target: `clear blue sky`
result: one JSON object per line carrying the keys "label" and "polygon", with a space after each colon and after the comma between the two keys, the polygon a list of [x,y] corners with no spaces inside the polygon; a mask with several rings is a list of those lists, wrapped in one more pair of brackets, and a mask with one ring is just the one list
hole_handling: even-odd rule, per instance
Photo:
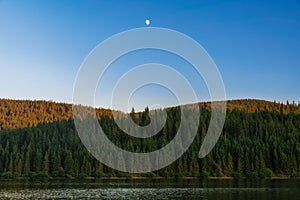
{"label": "clear blue sky", "polygon": [[[100,1],[34,0],[0,0],[0,98],[27,99],[41,99],[65,102],[72,102],[73,85],[80,65],[89,52],[102,41],[116,33],[138,27],[145,27],[145,19],[151,19],[151,26],[170,28],[181,32],[193,38],[201,44],[211,56],[217,65],[223,77],[228,99],[247,98],[255,98],[282,101],[290,100],[300,101],[300,1],[263,1],[259,0],[239,1],[218,1],[214,0],[196,1],[179,1],[175,0],[165,1]],[[110,91],[114,81],[124,72],[135,65],[147,62],[162,62],[171,65],[187,65],[173,56],[155,51],[145,51],[117,61],[107,75],[107,86],[103,86],[105,90]],[[136,95],[136,102],[143,106],[153,97],[152,101],[160,101],[171,104],[175,102],[172,98],[164,96],[167,92],[155,87],[150,87],[140,91],[140,95]],[[202,82],[192,78],[192,71],[186,70],[186,77],[192,80],[193,87],[198,89],[197,93],[199,100],[209,100]],[[97,106],[108,107],[109,103],[105,99],[105,94],[96,94]],[[160,95],[145,95],[147,92]]]}

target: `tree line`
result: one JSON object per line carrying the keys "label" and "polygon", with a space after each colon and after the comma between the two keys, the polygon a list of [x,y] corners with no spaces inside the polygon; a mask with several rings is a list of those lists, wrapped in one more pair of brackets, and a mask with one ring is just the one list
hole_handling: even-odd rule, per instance
{"label": "tree line", "polygon": [[[21,128],[37,126],[39,123],[46,122],[55,122],[63,120],[68,120],[73,118],[72,111],[72,105],[70,104],[39,100],[22,100],[0,99],[0,130],[4,130]],[[227,101],[227,109],[230,111],[235,110],[233,109],[244,111],[248,113],[252,113],[258,111],[262,111],[279,112],[285,114],[287,114],[291,112],[300,114],[300,104],[295,102],[291,102],[281,103],[275,101],[271,102],[263,100],[247,99],[242,99],[240,100],[233,100]],[[96,113],[99,119],[102,115],[111,116],[111,111],[108,109],[100,108],[96,108]],[[211,105],[210,102],[202,102],[196,105],[209,109]]]}
{"label": "tree line", "polygon": [[[243,107],[232,108],[228,109],[225,124],[221,136],[213,150],[203,159],[198,159],[198,154],[209,124],[211,112],[208,105],[200,104],[201,110],[200,123],[197,135],[192,145],[176,162],[164,168],[154,172],[136,175],[139,176],[156,176],[169,177],[196,176],[202,177],[213,176],[254,177],[277,176],[299,176],[300,168],[300,115],[298,111],[299,105],[274,104],[273,102],[256,104],[257,109],[253,109],[252,104],[247,107],[247,101],[243,102]],[[70,118],[51,122],[40,122],[36,126],[14,129],[0,130],[0,177],[15,177],[20,176],[39,177],[79,177],[92,176],[96,177],[111,176],[133,176],[133,174],[124,173],[110,168],[100,163],[90,154],[82,144],[75,129],[74,121]],[[173,139],[176,134],[180,123],[180,111],[179,107],[167,108],[167,119],[163,128],[154,137],[143,139],[129,136],[120,129],[111,116],[111,110],[99,115],[99,122],[108,138],[121,148],[133,152],[149,152],[161,148]],[[144,126],[150,123],[149,114],[147,107],[144,112],[129,114],[137,124]],[[247,110],[251,108],[254,111]]]}

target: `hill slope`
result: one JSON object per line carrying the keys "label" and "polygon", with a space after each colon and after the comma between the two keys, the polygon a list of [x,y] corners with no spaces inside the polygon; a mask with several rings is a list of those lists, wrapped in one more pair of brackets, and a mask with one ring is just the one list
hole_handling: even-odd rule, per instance
{"label": "hill slope", "polygon": [[[72,118],[72,106],[71,104],[51,102],[52,101],[40,101],[22,100],[18,100],[0,99],[0,130],[14,129],[35,126],[43,122],[54,122],[63,120],[67,120]],[[111,111],[106,109],[96,109],[97,116],[99,117],[104,114],[110,115]]]}
{"label": "hill slope", "polygon": [[[152,173],[144,174],[146,176],[228,176],[236,176],[262,177],[275,175],[294,176],[299,176],[300,172],[300,121],[299,106],[293,105],[285,105],[271,102],[256,100],[236,100],[228,102],[228,110],[224,127],[222,134],[217,144],[211,153],[203,159],[198,159],[198,154],[210,120],[210,114],[209,103],[201,103],[201,117],[199,129],[196,138],[187,152],[179,159],[168,167]],[[88,176],[131,176],[112,169],[100,163],[91,156],[81,143],[74,126],[71,113],[71,105],[40,101],[25,101],[1,100],[1,122],[3,128],[0,132],[0,176],[4,177],[27,176],[73,176],[77,177]],[[180,118],[179,110],[175,107],[167,110],[168,118],[163,129],[156,135],[150,138],[142,139],[129,136],[119,129],[111,117],[109,110],[99,109],[98,113],[100,124],[110,140],[123,149],[134,152],[148,152],[158,149],[167,144],[176,134]],[[147,124],[149,120],[146,113],[139,113],[134,120],[141,125]]]}
{"label": "hill slope", "polygon": [[[0,130],[14,129],[35,126],[43,122],[54,122],[63,120],[67,120],[72,118],[72,104],[60,103],[45,101],[16,100],[0,99]],[[292,104],[284,104],[275,102],[271,102],[262,100],[246,99],[240,100],[231,100],[227,102],[227,107],[228,111],[237,110],[244,111],[250,113],[258,111],[262,111],[279,112],[285,114],[291,112],[299,114],[300,112],[300,105]],[[111,110],[98,108],[96,111],[98,118],[103,115],[111,116]],[[209,109],[210,105],[210,101],[206,103],[199,103],[200,107]]]}

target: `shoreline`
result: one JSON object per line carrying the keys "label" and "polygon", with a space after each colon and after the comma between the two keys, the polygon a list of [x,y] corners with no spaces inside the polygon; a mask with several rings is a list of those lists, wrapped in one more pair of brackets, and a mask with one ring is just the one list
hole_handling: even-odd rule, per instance
{"label": "shoreline", "polygon": [[291,177],[285,176],[287,177],[280,177],[282,176],[259,178],[261,177],[254,178],[242,177],[238,178],[230,177],[204,177],[206,178],[200,177],[145,177],[134,176],[130,177],[86,177],[82,178],[70,177],[26,177],[6,178],[0,178],[0,181],[17,180],[285,180],[296,179],[300,180],[300,177]]}

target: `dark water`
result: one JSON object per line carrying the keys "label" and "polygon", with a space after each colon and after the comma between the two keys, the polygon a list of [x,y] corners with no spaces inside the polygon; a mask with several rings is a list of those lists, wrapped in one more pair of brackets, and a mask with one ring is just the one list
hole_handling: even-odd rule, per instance
{"label": "dark water", "polygon": [[223,200],[232,199],[294,199],[300,199],[300,180],[294,179],[288,180],[81,180],[60,180],[38,181],[10,181],[0,180],[0,199],[147,199],[190,199],[219,199]]}

